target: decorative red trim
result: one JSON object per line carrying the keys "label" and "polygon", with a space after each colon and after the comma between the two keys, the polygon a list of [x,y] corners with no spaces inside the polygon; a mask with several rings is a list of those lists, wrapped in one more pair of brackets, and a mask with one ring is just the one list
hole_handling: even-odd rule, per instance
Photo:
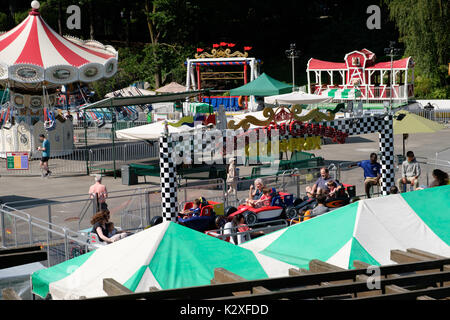
{"label": "decorative red trim", "polygon": [[24,47],[19,57],[16,61],[16,63],[27,63],[37,65],[43,67],[43,63],[41,55],[40,47],[39,43],[37,27],[37,21],[38,17],[34,16],[33,15],[31,23],[32,23],[31,29]]}

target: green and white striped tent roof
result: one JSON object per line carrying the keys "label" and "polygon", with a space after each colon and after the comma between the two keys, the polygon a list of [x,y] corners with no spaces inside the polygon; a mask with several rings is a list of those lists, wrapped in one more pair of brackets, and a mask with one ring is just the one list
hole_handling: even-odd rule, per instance
{"label": "green and white striped tent roof", "polygon": [[353,269],[353,260],[359,260],[374,265],[395,264],[390,259],[390,250],[396,249],[405,250],[409,248],[416,248],[440,255],[450,257],[450,185],[389,196],[359,201],[317,217],[242,244],[241,246],[253,251],[308,270],[308,263],[313,259],[319,259],[346,269]]}
{"label": "green and white striped tent roof", "polygon": [[32,274],[32,292],[44,298],[49,292],[53,299],[77,299],[82,296],[90,297],[107,296],[103,289],[103,278],[112,278],[134,292],[148,291],[153,286],[162,289],[168,289],[204,285],[208,285],[213,277],[215,268],[224,268],[249,280],[276,277],[287,276],[289,268],[293,266],[259,254],[171,222],[165,222],[121,240],[44,270],[40,270]]}
{"label": "green and white striped tent roof", "polygon": [[328,89],[323,91],[320,95],[334,98],[335,99],[354,99],[362,96],[361,91],[355,88],[348,88],[344,89],[335,88],[331,89]]}

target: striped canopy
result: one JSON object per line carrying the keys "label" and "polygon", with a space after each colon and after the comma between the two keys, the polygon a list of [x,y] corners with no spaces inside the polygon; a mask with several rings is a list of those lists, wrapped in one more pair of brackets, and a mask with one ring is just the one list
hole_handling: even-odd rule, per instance
{"label": "striped canopy", "polygon": [[44,81],[48,82],[47,87],[80,81],[85,82],[95,81],[105,77],[110,77],[116,73],[118,55],[116,50],[110,46],[105,46],[94,40],[85,41],[71,37],[63,37],[50,28],[40,15],[38,9],[39,5],[34,4],[36,8],[31,10],[27,18],[11,30],[0,35],[0,80],[13,80],[16,86],[21,84],[26,87],[34,87]]}
{"label": "striped canopy", "polygon": [[103,289],[103,278],[112,278],[134,292],[148,291],[150,287],[154,286],[160,289],[169,289],[194,286],[208,285],[213,277],[215,268],[224,268],[249,280],[276,277],[287,276],[289,268],[293,266],[253,252],[172,222],[163,223],[121,240],[49,268],[37,271],[32,276],[32,292],[44,298],[49,292],[53,299],[77,299],[81,296],[92,297],[107,296]]}
{"label": "striped canopy", "polygon": [[321,95],[322,96],[330,97],[334,99],[354,99],[360,97],[361,97],[361,91],[355,88],[350,88],[342,89],[335,88],[331,89],[328,89],[322,92]]}
{"label": "striped canopy", "polygon": [[313,259],[318,259],[346,269],[353,268],[353,260],[359,260],[374,265],[395,264],[390,259],[390,250],[396,249],[405,250],[409,248],[415,248],[444,256],[450,256],[450,201],[448,201],[450,193],[450,185],[372,199],[362,200],[284,229],[275,232],[243,244],[241,246],[266,256],[303,268],[309,269],[309,262]]}

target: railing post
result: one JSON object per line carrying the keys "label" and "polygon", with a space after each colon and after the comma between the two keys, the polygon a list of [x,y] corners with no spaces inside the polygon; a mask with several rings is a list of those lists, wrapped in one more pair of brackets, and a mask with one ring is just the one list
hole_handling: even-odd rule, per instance
{"label": "railing post", "polygon": [[5,213],[3,209],[3,207],[0,211],[0,215],[2,228],[2,247],[6,247],[6,234],[5,219],[4,215]]}
{"label": "railing post", "polygon": [[[48,215],[49,229],[52,229],[52,224],[51,226],[52,220],[51,205],[52,204],[48,204]],[[48,231],[49,237],[51,240],[52,236],[51,231]]]}
{"label": "railing post", "polygon": [[150,223],[151,218],[150,205],[150,193],[151,192],[147,191],[145,193],[145,200],[146,214],[147,224],[145,225],[149,225]]}
{"label": "railing post", "polygon": [[31,215],[28,214],[28,220],[29,228],[30,244],[31,246],[33,243],[33,236],[32,223],[32,219]]}
{"label": "railing post", "polygon": [[63,228],[64,234],[64,241],[65,257],[65,261],[68,260],[68,247],[67,236],[67,232],[66,228]]}
{"label": "railing post", "polygon": [[98,196],[95,192],[93,195],[92,201],[93,215],[94,215],[98,212],[100,208],[98,208]]}

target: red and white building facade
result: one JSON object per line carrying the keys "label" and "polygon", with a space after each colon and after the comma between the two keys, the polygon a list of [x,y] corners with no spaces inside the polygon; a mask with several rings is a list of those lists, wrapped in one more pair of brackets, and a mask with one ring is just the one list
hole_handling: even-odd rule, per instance
{"label": "red and white building facade", "polygon": [[[372,52],[366,49],[351,52],[345,55],[343,63],[324,61],[312,58],[308,62],[307,67],[308,89],[308,93],[323,95],[327,95],[333,98],[333,102],[342,102],[348,100],[360,99],[369,103],[382,103],[391,99],[395,103],[405,103],[414,96],[414,62],[411,57],[405,58],[391,62],[380,62],[376,63],[376,55]],[[391,74],[392,69],[392,85],[390,82]],[[356,88],[359,93],[355,95]]]}

